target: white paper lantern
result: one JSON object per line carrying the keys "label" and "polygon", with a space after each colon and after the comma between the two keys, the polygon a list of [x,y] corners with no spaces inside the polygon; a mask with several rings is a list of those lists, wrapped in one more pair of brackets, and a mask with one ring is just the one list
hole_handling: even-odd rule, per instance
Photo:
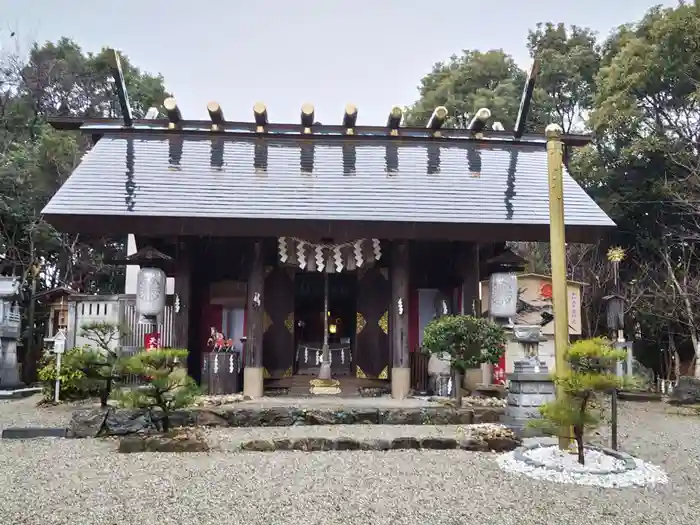
{"label": "white paper lantern", "polygon": [[490,276],[489,297],[489,312],[492,317],[508,318],[516,316],[517,311],[518,286],[516,273],[495,273]]}
{"label": "white paper lantern", "polygon": [[141,316],[152,319],[163,313],[165,307],[166,291],[166,275],[163,270],[156,268],[144,268],[139,271],[137,279],[136,310]]}

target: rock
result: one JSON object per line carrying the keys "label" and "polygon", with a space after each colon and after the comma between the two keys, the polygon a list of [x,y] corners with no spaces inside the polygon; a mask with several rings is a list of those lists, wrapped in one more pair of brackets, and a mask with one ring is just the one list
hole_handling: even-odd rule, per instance
{"label": "rock", "polygon": [[456,409],[445,407],[430,407],[428,408],[416,408],[394,409],[379,411],[379,424],[385,424],[408,425],[421,425],[425,424],[436,425],[459,424],[466,424],[471,423],[472,417],[472,410]]}
{"label": "rock", "polygon": [[377,424],[379,421],[379,412],[377,409],[363,408],[358,408],[354,409],[349,409],[341,410],[336,412],[337,424]]}
{"label": "rock", "polygon": [[668,403],[675,405],[683,405],[700,403],[700,378],[685,376],[683,376],[678,379],[678,384],[674,387],[673,391],[669,397]]}
{"label": "rock", "polygon": [[384,439],[371,439],[360,442],[360,450],[371,450],[384,451],[389,450],[393,447],[391,441]]}
{"label": "rock", "polygon": [[200,409],[193,412],[196,426],[219,427],[224,427],[229,425],[227,418],[227,413],[223,411],[214,409]]}
{"label": "rock", "polygon": [[250,451],[265,452],[272,451],[276,450],[276,443],[270,440],[252,440],[241,443],[240,449],[244,451]]}
{"label": "rock", "polygon": [[123,453],[146,452],[205,452],[209,451],[209,446],[201,437],[189,434],[176,434],[174,435],[128,436],[121,438],[118,451]]}
{"label": "rock", "polygon": [[497,408],[473,407],[473,424],[486,423],[496,423],[500,422],[505,412],[505,408]]}
{"label": "rock", "polygon": [[360,442],[354,439],[348,438],[337,438],[333,441],[335,450],[360,450],[361,448]]}
{"label": "rock", "polygon": [[295,409],[291,407],[272,407],[264,409],[244,408],[229,408],[224,412],[228,425],[232,427],[278,426],[291,426],[295,421]]}
{"label": "rock", "polygon": [[280,450],[285,451],[293,450],[292,445],[292,441],[289,439],[274,439],[273,442],[276,450]]}
{"label": "rock", "polygon": [[391,449],[397,450],[400,449],[421,449],[420,441],[418,439],[411,437],[407,437],[405,438],[396,438],[391,441]]}
{"label": "rock", "polygon": [[486,442],[489,450],[496,452],[501,452],[513,450],[522,444],[521,440],[517,439],[503,438],[494,438],[492,439],[487,439]]}
{"label": "rock", "polygon": [[499,451],[507,451],[515,449],[522,444],[522,440],[510,429],[502,425],[489,423],[471,425],[468,429],[468,438],[485,442],[488,446],[488,450]]}
{"label": "rock", "polygon": [[304,420],[305,424],[310,425],[332,425],[337,424],[338,418],[336,414],[331,410],[326,410],[312,409],[314,410],[309,410],[304,413]]}
{"label": "rock", "polygon": [[72,438],[80,438],[97,437],[102,431],[110,408],[96,408],[84,409],[73,412],[71,420],[69,424],[66,436]]}
{"label": "rock", "polygon": [[103,431],[103,435],[115,436],[140,433],[158,430],[151,417],[150,411],[143,409],[110,409],[107,414],[104,422]]}
{"label": "rock", "polygon": [[488,452],[490,449],[488,443],[482,440],[477,439],[473,438],[467,438],[459,441],[459,448],[463,450],[479,452]]}
{"label": "rock", "polygon": [[313,451],[325,451],[333,449],[333,440],[325,438],[307,437],[309,438],[301,438],[292,440],[292,449],[297,450],[310,452]]}
{"label": "rock", "polygon": [[425,438],[420,440],[420,445],[422,449],[426,449],[445,450],[454,449],[458,448],[458,444],[456,439],[450,438],[442,438],[438,437],[436,438]]}

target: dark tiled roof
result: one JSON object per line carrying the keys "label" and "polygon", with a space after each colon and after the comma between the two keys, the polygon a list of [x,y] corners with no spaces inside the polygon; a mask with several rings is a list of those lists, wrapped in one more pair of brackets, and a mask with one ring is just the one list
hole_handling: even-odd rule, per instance
{"label": "dark tiled roof", "polygon": [[[87,215],[92,216],[162,216],[267,219],[299,219],[422,223],[544,225],[548,224],[548,192],[545,149],[527,145],[445,144],[437,149],[436,142],[358,141],[353,148],[351,142],[334,140],[270,139],[265,142],[248,139],[218,139],[172,135],[106,135],[97,143],[43,211],[48,216]],[[568,174],[564,177],[566,226],[615,226],[611,220]]]}

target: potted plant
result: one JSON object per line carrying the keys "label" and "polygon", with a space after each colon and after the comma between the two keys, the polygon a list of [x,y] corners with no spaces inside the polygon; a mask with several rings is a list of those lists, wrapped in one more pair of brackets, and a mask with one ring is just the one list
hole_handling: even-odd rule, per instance
{"label": "potted plant", "polygon": [[483,363],[496,364],[504,352],[506,341],[506,336],[502,327],[488,319],[465,315],[445,315],[430,322],[426,327],[424,332],[423,345],[425,349],[439,357],[448,356],[454,376],[455,389],[458,407],[461,404],[461,377],[470,369],[478,367]]}

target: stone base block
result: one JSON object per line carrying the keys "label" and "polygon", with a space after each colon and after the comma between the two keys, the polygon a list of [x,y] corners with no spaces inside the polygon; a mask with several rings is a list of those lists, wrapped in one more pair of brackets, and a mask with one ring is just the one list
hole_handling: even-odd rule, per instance
{"label": "stone base block", "polygon": [[263,397],[264,387],[263,368],[245,367],[243,377],[243,394],[252,398],[258,398]]}
{"label": "stone base block", "polygon": [[391,375],[391,385],[392,397],[395,399],[404,399],[408,397],[410,390],[410,368],[392,368]]}

